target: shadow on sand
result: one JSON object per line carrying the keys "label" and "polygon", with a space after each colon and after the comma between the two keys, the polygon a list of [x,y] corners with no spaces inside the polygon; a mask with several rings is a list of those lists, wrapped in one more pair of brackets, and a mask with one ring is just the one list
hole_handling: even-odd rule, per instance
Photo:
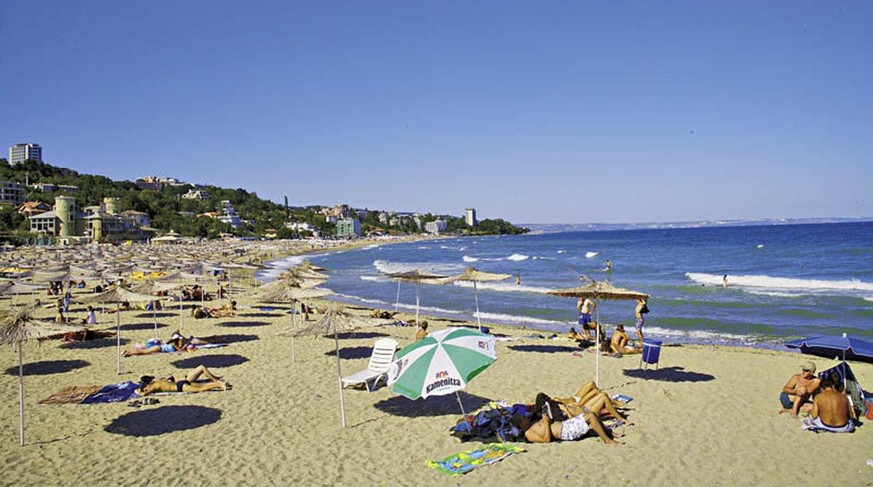
{"label": "shadow on sand", "polygon": [[[59,373],[64,373],[91,365],[90,362],[82,360],[57,360],[53,361],[46,361],[23,364],[23,375],[27,376],[34,375],[47,375]],[[6,368],[5,373],[12,376],[17,376],[19,372],[18,366]]]}
{"label": "shadow on sand", "polygon": [[270,318],[282,316],[282,313],[240,313],[237,315],[241,317],[262,318]]}
{"label": "shadow on sand", "polygon": [[345,332],[337,334],[339,339],[368,339],[384,337],[391,336],[385,333],[375,332]]}
{"label": "shadow on sand", "polygon": [[166,406],[141,410],[122,415],[103,428],[106,432],[128,436],[139,437],[157,436],[178,431],[190,430],[215,423],[221,419],[222,414],[221,410],[202,406],[189,405],[185,406]]}
{"label": "shadow on sand", "polygon": [[[341,359],[354,359],[369,358],[372,354],[373,349],[370,347],[360,346],[362,347],[350,347],[340,348],[339,352]],[[331,350],[325,353],[325,355],[333,357],[337,355],[335,350]]]}
{"label": "shadow on sand", "polygon": [[711,381],[715,379],[713,375],[689,371],[685,371],[683,367],[675,367],[662,368],[657,370],[649,369],[626,369],[622,372],[627,376],[641,379],[673,382],[702,382]]}
{"label": "shadow on sand", "polygon": [[205,341],[212,344],[225,344],[238,343],[258,340],[260,338],[255,335],[231,334],[224,334],[222,335],[213,335],[201,338]]}
{"label": "shadow on sand", "polygon": [[[105,338],[83,341],[69,342],[61,344],[58,348],[72,350],[83,350],[104,348],[117,347],[117,342],[114,336],[109,338]],[[126,345],[130,343],[130,339],[122,337],[120,341],[122,346]]]}
{"label": "shadow on sand", "polygon": [[269,322],[259,321],[232,321],[228,322],[219,323],[218,326],[235,328],[250,327],[254,327],[267,326],[271,324]]}
{"label": "shadow on sand", "polygon": [[178,317],[178,312],[176,313],[160,312],[156,312],[154,315],[150,312],[147,312],[136,315],[137,318],[161,318]]}
{"label": "shadow on sand", "polygon": [[562,345],[538,345],[533,344],[529,345],[512,345],[507,348],[515,351],[526,352],[548,353],[577,352],[581,350],[581,348],[577,347]]}
{"label": "shadow on sand", "polygon": [[233,354],[227,354],[225,355],[207,355],[196,357],[192,357],[171,362],[171,364],[180,369],[192,369],[200,365],[204,365],[208,368],[216,368],[237,366],[250,360],[244,356]]}
{"label": "shadow on sand", "polygon": [[[433,396],[423,400],[411,400],[403,396],[395,396],[375,403],[374,407],[383,412],[396,416],[408,417],[437,416],[461,416],[461,410],[455,393],[443,396]],[[489,399],[460,391],[459,393],[464,410],[468,413],[477,409],[488,403]]]}
{"label": "shadow on sand", "polygon": [[[154,322],[144,322],[140,323],[125,324],[120,326],[121,331],[151,330],[154,330],[155,326]],[[159,329],[168,327],[169,325],[158,323],[157,328]]]}

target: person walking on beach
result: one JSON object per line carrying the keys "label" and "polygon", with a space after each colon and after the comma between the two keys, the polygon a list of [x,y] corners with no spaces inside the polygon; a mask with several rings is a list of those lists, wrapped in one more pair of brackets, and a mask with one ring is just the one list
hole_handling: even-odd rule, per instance
{"label": "person walking on beach", "polygon": [[780,413],[780,414],[790,409],[793,416],[797,416],[801,408],[818,389],[820,386],[820,380],[815,375],[816,367],[812,361],[801,364],[801,373],[792,376],[782,389],[780,396],[780,401],[784,409]]}
{"label": "person walking on beach", "polygon": [[644,314],[647,314],[649,311],[646,300],[643,298],[639,298],[636,305],[635,310],[635,328],[638,339],[641,343],[644,338],[642,329],[644,324]]}
{"label": "person walking on beach", "polygon": [[594,302],[587,297],[581,298],[577,301],[577,310],[579,314],[578,324],[582,327],[583,334],[588,341],[591,337],[589,330],[594,329],[592,325],[592,314],[596,306]]}

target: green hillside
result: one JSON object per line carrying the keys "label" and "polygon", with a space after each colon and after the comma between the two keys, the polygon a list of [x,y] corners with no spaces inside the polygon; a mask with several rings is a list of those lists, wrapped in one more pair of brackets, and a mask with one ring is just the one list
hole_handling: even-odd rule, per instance
{"label": "green hillside", "polygon": [[[323,236],[333,235],[335,226],[319,213],[323,206],[294,207],[286,209],[283,205],[259,198],[256,193],[241,188],[230,189],[207,185],[197,187],[210,193],[208,199],[198,200],[181,198],[194,186],[163,186],[160,190],[140,189],[133,181],[114,181],[104,176],[81,174],[73,170],[30,161],[12,166],[4,159],[0,159],[0,181],[28,182],[32,185],[39,183],[77,186],[78,190],[69,194],[61,191],[43,192],[28,186],[27,201],[42,201],[51,205],[58,194],[66,194],[75,198],[78,209],[100,204],[104,197],[120,197],[121,210],[133,210],[147,213],[151,218],[151,226],[162,232],[174,231],[186,237],[217,238],[222,232],[244,237],[261,237],[274,230],[277,238],[295,238],[301,236],[284,226],[287,221],[306,223],[319,230]],[[391,234],[418,233],[418,229],[408,218],[391,225],[378,221],[379,211],[373,210],[360,217],[362,229],[365,233],[376,230]],[[22,240],[28,236],[30,223],[13,208],[0,209],[0,232],[14,235]],[[215,219],[195,216],[206,212],[220,211],[222,200],[228,200],[245,223],[236,229]],[[498,234],[521,233],[528,231],[500,219],[481,221],[473,234]],[[446,220],[448,233],[471,233],[461,217],[427,214],[420,217],[421,223],[439,219]]]}

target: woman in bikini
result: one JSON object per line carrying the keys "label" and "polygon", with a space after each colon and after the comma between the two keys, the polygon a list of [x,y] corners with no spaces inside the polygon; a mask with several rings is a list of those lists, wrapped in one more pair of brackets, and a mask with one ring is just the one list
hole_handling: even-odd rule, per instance
{"label": "woman in bikini", "polygon": [[[178,381],[172,376],[165,378],[155,378],[151,376],[142,376],[140,386],[136,391],[139,395],[144,396],[155,393],[164,392],[174,392],[197,393],[216,390],[220,391],[229,390],[232,388],[231,384],[222,380],[222,378],[212,374],[204,365],[200,365],[186,375],[184,379]],[[198,382],[201,376],[205,376],[208,380]]]}
{"label": "woman in bikini", "polygon": [[171,353],[179,351],[187,351],[194,350],[197,345],[202,345],[208,343],[203,340],[192,336],[187,338],[181,335],[179,331],[175,331],[167,342],[157,339],[150,339],[142,346],[136,344],[136,348],[124,351],[122,355],[126,357],[136,355],[147,355],[157,353]]}

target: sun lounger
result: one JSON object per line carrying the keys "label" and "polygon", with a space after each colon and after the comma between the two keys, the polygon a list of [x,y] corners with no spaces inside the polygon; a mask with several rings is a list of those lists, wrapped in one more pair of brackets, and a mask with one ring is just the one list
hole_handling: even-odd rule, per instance
{"label": "sun lounger", "polygon": [[[375,342],[374,347],[367,369],[342,378],[342,382],[344,386],[360,384],[363,383],[369,392],[375,389],[380,379],[387,380],[387,373],[390,366],[393,361],[396,349],[398,344],[396,340],[388,338],[383,338]],[[372,381],[372,389],[369,382]]]}

